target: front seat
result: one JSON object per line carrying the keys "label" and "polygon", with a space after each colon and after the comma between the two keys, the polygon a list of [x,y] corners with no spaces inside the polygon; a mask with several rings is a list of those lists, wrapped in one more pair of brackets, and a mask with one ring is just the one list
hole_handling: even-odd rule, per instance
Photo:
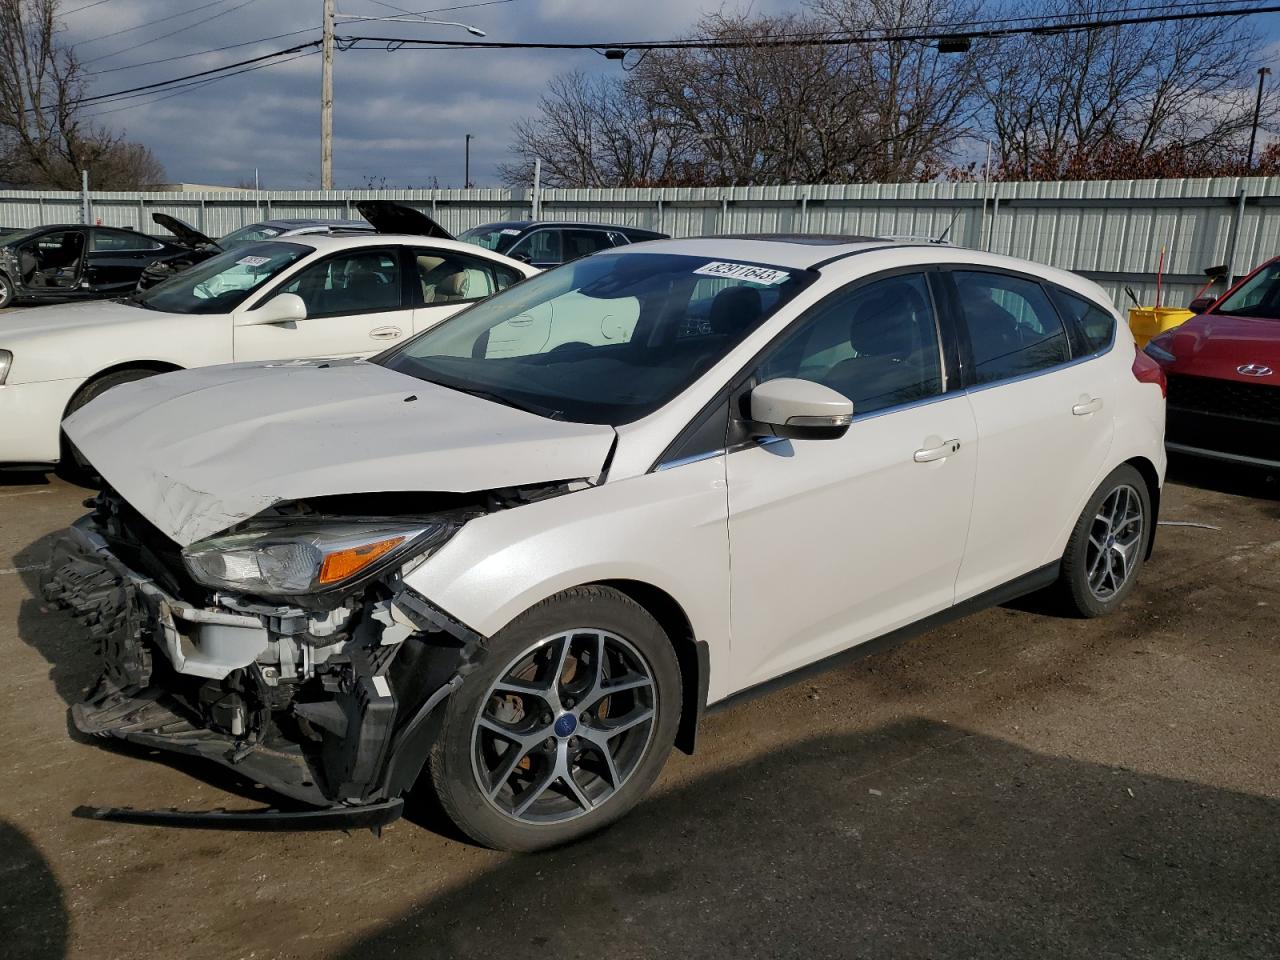
{"label": "front seat", "polygon": [[714,298],[709,309],[708,324],[712,334],[739,339],[759,323],[763,310],[761,298],[758,289],[740,284],[720,291]]}
{"label": "front seat", "polygon": [[905,282],[886,286],[857,308],[850,322],[849,342],[856,355],[837,364],[828,374],[828,384],[854,401],[856,411],[860,404],[866,409],[876,409],[910,399],[912,390],[920,385],[923,377],[919,318],[927,313],[927,306],[915,288]]}

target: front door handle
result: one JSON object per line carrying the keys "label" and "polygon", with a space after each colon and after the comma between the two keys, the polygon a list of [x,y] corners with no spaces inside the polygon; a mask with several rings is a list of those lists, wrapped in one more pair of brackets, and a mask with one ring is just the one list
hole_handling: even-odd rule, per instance
{"label": "front door handle", "polygon": [[1103,402],[1102,398],[1092,398],[1073,405],[1072,410],[1073,415],[1078,416],[1085,416],[1098,411],[1103,407]]}
{"label": "front door handle", "polygon": [[391,326],[385,326],[373,329],[370,333],[370,337],[376,339],[384,340],[397,338],[402,335],[402,331],[399,327]]}
{"label": "front door handle", "polygon": [[935,447],[922,449],[916,451],[913,458],[915,462],[922,463],[935,461],[943,459],[958,452],[962,443],[957,439],[953,439]]}

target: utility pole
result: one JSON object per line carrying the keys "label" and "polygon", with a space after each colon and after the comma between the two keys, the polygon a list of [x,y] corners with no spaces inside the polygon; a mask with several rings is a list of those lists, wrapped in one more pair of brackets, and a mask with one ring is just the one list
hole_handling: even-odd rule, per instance
{"label": "utility pole", "polygon": [[468,132],[465,136],[464,159],[464,188],[471,188],[471,183],[469,173],[469,144],[474,135]]}
{"label": "utility pole", "polygon": [[332,76],[334,41],[335,0],[323,0],[322,79],[321,110],[321,132],[322,146],[321,169],[321,189],[328,190],[333,189],[332,168],[332,127],[333,97]]}
{"label": "utility pole", "polygon": [[1260,117],[1260,111],[1263,97],[1265,77],[1271,73],[1271,69],[1267,67],[1262,67],[1257,70],[1259,78],[1257,94],[1248,151],[1248,156],[1246,168],[1246,172],[1252,170],[1254,153],[1257,133]]}

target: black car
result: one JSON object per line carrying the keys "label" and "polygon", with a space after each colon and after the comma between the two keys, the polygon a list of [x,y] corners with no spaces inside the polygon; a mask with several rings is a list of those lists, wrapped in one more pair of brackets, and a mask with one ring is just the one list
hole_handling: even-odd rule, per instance
{"label": "black car", "polygon": [[489,249],[542,268],[552,267],[606,249],[627,244],[669,238],[666,234],[632,227],[593,223],[535,220],[497,222],[481,225],[461,233],[456,239]]}
{"label": "black car", "polygon": [[72,224],[61,224],[38,227],[0,237],[0,309],[20,300],[33,302],[101,298],[132,292],[143,269],[158,261],[163,262],[188,255],[191,249],[180,242],[158,239],[130,229]]}

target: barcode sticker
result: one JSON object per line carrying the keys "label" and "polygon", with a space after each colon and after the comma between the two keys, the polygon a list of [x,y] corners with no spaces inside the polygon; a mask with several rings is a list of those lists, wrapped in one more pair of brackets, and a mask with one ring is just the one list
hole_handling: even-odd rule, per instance
{"label": "barcode sticker", "polygon": [[735,279],[770,285],[786,281],[791,276],[788,271],[744,264],[714,261],[694,270],[694,274],[730,279]]}
{"label": "barcode sticker", "polygon": [[268,263],[271,258],[256,256],[247,256],[238,260],[236,264],[254,267],[258,267]]}

